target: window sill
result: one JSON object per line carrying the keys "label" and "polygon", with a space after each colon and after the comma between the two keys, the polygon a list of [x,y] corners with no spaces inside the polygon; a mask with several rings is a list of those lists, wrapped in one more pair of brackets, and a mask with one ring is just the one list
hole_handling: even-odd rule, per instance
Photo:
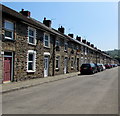
{"label": "window sill", "polygon": [[57,71],[59,71],[59,68],[54,69]]}
{"label": "window sill", "polygon": [[35,73],[35,71],[29,70],[28,69],[27,73]]}
{"label": "window sill", "polygon": [[65,50],[63,51],[67,53],[67,50]]}
{"label": "window sill", "polygon": [[50,47],[48,46],[44,46],[44,48],[46,48],[50,49]]}
{"label": "window sill", "polygon": [[15,42],[15,40],[13,39],[4,38],[2,41],[6,41]]}
{"label": "window sill", "polygon": [[36,46],[36,44],[30,43],[28,42],[29,45]]}

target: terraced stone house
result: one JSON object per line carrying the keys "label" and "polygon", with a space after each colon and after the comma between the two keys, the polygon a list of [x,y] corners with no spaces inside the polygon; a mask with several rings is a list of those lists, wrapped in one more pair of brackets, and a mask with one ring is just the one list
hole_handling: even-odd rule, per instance
{"label": "terraced stone house", "polygon": [[0,40],[2,44],[1,51],[0,60],[2,64],[2,71],[1,69],[2,75],[2,82],[20,81],[23,80],[37,78],[41,78],[51,76],[79,71],[80,67],[82,63],[88,63],[92,62],[97,63],[97,62],[102,63],[111,63],[113,60],[110,56],[106,54],[94,47],[94,45],[87,41],[82,39],[80,36],[74,37],[74,34],[70,34],[66,35],[65,32],[65,28],[61,26],[57,30],[52,28],[52,24],[51,20],[44,19],[42,23],[30,17],[30,12],[23,9],[19,12],[17,12],[1,4],[2,8],[2,27],[1,34],[2,32],[1,40]]}

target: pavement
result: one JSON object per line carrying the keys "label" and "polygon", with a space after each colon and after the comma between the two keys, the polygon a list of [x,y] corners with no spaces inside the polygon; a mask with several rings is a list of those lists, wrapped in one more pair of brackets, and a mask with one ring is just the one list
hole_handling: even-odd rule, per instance
{"label": "pavement", "polygon": [[14,91],[27,88],[35,86],[46,83],[56,81],[63,79],[65,79],[76,76],[77,75],[81,73],[79,72],[73,72],[75,73],[70,73],[53,76],[50,76],[42,78],[32,79],[23,81],[15,82],[6,83],[2,85],[2,93],[5,93]]}

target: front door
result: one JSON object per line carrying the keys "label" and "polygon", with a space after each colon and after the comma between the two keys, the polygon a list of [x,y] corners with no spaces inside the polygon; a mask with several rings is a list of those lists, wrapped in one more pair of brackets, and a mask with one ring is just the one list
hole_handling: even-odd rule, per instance
{"label": "front door", "polygon": [[44,77],[47,77],[48,75],[48,57],[45,57],[44,60]]}
{"label": "front door", "polygon": [[9,81],[11,80],[11,76],[12,66],[12,57],[4,57],[4,79],[3,80],[4,82]]}
{"label": "front door", "polygon": [[67,72],[67,57],[65,57],[64,62],[64,74],[68,73]]}

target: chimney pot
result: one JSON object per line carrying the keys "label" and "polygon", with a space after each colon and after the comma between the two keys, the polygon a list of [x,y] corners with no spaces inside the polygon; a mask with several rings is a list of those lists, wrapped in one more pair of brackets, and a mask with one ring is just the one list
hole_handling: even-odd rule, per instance
{"label": "chimney pot", "polygon": [[44,20],[46,20],[46,17],[44,17]]}

